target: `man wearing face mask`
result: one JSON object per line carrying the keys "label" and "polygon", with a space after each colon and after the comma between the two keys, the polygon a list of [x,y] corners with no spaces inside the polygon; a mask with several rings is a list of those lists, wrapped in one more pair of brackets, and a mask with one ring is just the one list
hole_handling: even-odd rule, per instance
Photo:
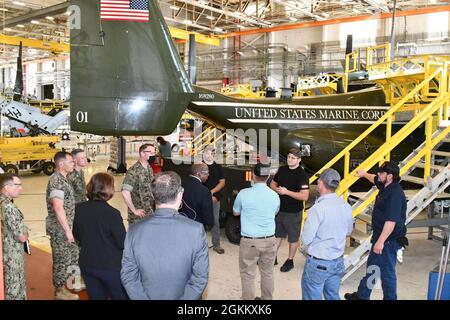
{"label": "man wearing face mask", "polygon": [[208,244],[205,231],[201,224],[177,213],[182,201],[183,191],[180,177],[175,172],[167,171],[155,175],[151,182],[156,208],[154,215],[146,218],[129,228],[126,238],[122,261],[121,280],[131,300],[193,300],[200,299],[207,284],[209,271]]}
{"label": "man wearing face mask", "polygon": [[132,166],[128,170],[124,179],[122,187],[122,196],[128,208],[128,220],[129,226],[135,222],[140,220],[145,216],[153,214],[154,202],[151,187],[151,179],[153,176],[153,171],[149,163],[150,162],[154,162],[155,158],[155,147],[150,144],[143,144],[139,149],[139,160]]}
{"label": "man wearing face mask", "polygon": [[189,218],[199,222],[209,228],[214,225],[214,220],[212,200],[210,190],[202,184],[207,180],[209,173],[208,166],[203,163],[199,164],[193,164],[191,168],[191,173],[188,178],[184,179],[182,185],[185,190],[183,196],[182,207],[179,212]]}

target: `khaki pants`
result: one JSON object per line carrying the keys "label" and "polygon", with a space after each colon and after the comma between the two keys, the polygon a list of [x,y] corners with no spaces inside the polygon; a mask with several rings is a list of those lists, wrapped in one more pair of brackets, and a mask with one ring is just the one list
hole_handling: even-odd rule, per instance
{"label": "khaki pants", "polygon": [[277,246],[275,237],[264,239],[249,239],[242,237],[240,242],[239,255],[239,261],[242,289],[242,300],[255,300],[255,279],[257,262],[261,277],[261,298],[264,300],[271,300],[273,295],[274,287],[274,279],[273,277],[274,263],[276,256]]}

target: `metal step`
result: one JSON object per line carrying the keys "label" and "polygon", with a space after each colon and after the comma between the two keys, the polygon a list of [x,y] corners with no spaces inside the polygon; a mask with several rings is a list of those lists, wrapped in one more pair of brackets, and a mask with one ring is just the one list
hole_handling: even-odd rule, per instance
{"label": "metal step", "polygon": [[[438,171],[439,171],[445,168],[446,167],[434,164],[432,164],[430,165],[431,169]],[[414,166],[415,167],[424,169],[423,168],[425,167],[425,163],[421,162],[417,162]]]}
{"label": "metal step", "polygon": [[368,238],[370,235],[362,231],[355,228],[354,228],[350,236],[350,237],[359,243],[360,243]]}
{"label": "metal step", "polygon": [[433,150],[432,149],[431,154],[439,156],[441,156],[445,157],[450,158],[450,152],[441,151]]}
{"label": "metal step", "polygon": [[405,175],[401,177],[402,182],[403,181],[406,181],[421,185],[424,185],[424,179],[408,175]]}
{"label": "metal step", "polygon": [[450,120],[441,120],[439,126],[442,128],[448,128],[446,127],[450,126]]}
{"label": "metal step", "polygon": [[355,218],[364,222],[370,225],[372,224],[372,216],[364,213],[359,213],[361,214],[358,214]]}
{"label": "metal step", "polygon": [[367,199],[367,192],[349,192],[349,194],[348,195],[356,200],[360,200],[363,201]]}

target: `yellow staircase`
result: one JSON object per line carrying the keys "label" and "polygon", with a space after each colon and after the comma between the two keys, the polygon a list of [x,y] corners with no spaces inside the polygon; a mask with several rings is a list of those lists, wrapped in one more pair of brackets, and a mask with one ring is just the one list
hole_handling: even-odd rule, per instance
{"label": "yellow staircase", "polygon": [[[415,57],[405,59],[389,61],[388,55],[383,63],[374,64],[369,50],[380,49],[380,46],[368,48],[367,65],[370,80],[375,80],[381,84],[384,89],[391,106],[388,112],[331,160],[310,179],[310,183],[314,182],[320,173],[343,160],[344,164],[343,179],[336,193],[347,200],[350,192],[350,188],[359,178],[355,176],[356,171],[362,169],[368,171],[378,164],[390,159],[390,154],[399,145],[416,129],[425,124],[424,142],[400,163],[400,174],[402,179],[423,186],[421,189],[408,192],[407,224],[413,220],[428,204],[441,195],[450,184],[450,168],[449,163],[450,153],[436,150],[442,143],[448,143],[450,131],[449,121],[450,107],[450,61],[449,57],[441,56]],[[373,188],[368,192],[359,196],[353,207],[353,215],[357,220],[356,228],[351,236],[351,242],[359,244],[345,255],[346,270],[342,282],[367,261],[368,254],[371,249],[371,234],[366,231],[370,229],[372,207],[378,190]],[[350,171],[350,162],[352,150],[372,132],[381,125],[386,126],[386,141],[354,170]],[[400,130],[392,135],[392,125],[397,115],[406,111],[413,111],[411,118]],[[408,174],[415,168],[423,168],[423,177],[414,177]],[[406,88],[397,85],[402,78],[409,85],[408,92],[399,93]],[[361,230],[360,225],[366,226],[365,230]]]}
{"label": "yellow staircase", "polygon": [[206,147],[210,145],[214,145],[218,142],[222,142],[227,133],[220,130],[212,125],[207,124],[206,129],[202,130],[200,134],[195,134],[195,138],[192,140],[191,155],[193,156],[202,152]]}

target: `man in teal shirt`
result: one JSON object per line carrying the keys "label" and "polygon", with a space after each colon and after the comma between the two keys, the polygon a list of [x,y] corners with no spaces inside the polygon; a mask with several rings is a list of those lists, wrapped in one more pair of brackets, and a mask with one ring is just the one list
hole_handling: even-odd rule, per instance
{"label": "man in teal shirt", "polygon": [[274,283],[273,272],[277,249],[277,242],[275,236],[275,216],[278,212],[280,204],[279,195],[267,186],[267,181],[270,171],[270,167],[260,164],[256,164],[253,170],[253,187],[241,190],[238,194],[234,203],[233,210],[235,216],[241,215],[241,237],[239,255],[239,260],[242,288],[242,299],[247,300],[251,300],[255,299],[255,286],[256,266],[259,266],[261,277],[261,298],[264,300],[271,300],[273,295]]}

